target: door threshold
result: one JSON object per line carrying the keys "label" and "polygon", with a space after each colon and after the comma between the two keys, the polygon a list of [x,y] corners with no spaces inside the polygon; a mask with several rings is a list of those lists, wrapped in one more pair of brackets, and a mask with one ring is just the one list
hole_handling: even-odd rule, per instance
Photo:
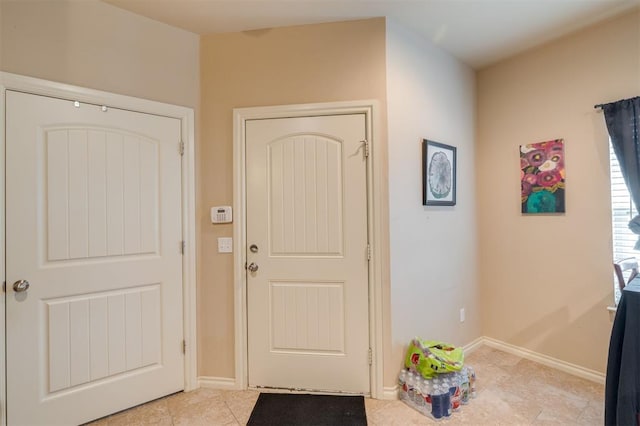
{"label": "door threshold", "polygon": [[302,394],[323,395],[346,396],[363,396],[369,398],[371,393],[364,393],[343,391],[327,390],[310,389],[298,388],[276,387],[264,386],[252,386],[250,385],[247,389],[267,393],[279,393]]}

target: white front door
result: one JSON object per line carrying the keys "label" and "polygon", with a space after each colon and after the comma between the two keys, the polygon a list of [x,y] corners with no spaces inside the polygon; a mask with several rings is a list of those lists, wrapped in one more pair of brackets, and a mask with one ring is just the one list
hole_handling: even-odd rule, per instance
{"label": "white front door", "polygon": [[[71,101],[7,91],[6,102],[6,253],[7,413],[9,425],[49,425],[82,423],[183,389],[182,317],[181,194],[180,120],[174,119],[83,104],[76,108]],[[20,292],[13,289],[21,279],[29,282],[29,289]]]}
{"label": "white front door", "polygon": [[367,184],[365,147],[366,131],[364,114],[353,114],[246,121],[247,227],[248,371],[249,386],[301,389],[334,392],[369,393],[369,362],[367,220]]}

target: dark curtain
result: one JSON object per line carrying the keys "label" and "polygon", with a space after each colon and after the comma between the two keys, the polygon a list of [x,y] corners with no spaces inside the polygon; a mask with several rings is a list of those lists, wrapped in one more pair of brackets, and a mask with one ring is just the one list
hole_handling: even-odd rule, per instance
{"label": "dark curtain", "polygon": [[[640,97],[636,97],[602,105],[606,123],[614,151],[620,164],[621,170],[637,212],[640,207]],[[629,227],[635,234],[640,234],[640,215],[636,215],[629,223]],[[634,249],[640,250],[640,237]]]}

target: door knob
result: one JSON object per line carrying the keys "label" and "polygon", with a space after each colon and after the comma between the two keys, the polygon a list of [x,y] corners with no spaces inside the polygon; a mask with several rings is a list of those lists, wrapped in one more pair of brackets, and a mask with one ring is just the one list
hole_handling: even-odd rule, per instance
{"label": "door knob", "polygon": [[13,283],[13,290],[16,292],[23,292],[27,291],[30,285],[30,283],[26,280],[19,280]]}
{"label": "door knob", "polygon": [[247,266],[247,269],[251,272],[256,272],[259,268],[257,264],[252,262],[252,263]]}

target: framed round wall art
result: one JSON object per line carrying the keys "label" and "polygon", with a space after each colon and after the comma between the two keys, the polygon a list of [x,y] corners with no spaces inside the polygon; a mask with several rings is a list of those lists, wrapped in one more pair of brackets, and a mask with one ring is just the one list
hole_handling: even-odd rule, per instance
{"label": "framed round wall art", "polygon": [[456,147],[424,139],[422,149],[423,192],[423,205],[430,206],[452,206],[456,204]]}

